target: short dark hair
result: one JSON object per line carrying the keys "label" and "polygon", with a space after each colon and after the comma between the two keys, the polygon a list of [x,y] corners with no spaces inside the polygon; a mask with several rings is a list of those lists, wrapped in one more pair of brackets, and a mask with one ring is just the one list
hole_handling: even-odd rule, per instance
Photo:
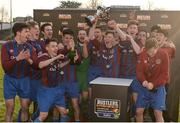
{"label": "short dark hair", "polygon": [[63,36],[68,35],[74,36],[74,33],[72,29],[65,29],[63,32]]}
{"label": "short dark hair", "polygon": [[168,37],[168,31],[164,29],[160,29],[156,31],[158,32],[156,33],[160,33],[164,34],[165,37]]}
{"label": "short dark hair", "polygon": [[25,23],[15,23],[12,28],[12,33],[13,31],[14,36],[16,36],[17,32],[21,32],[23,29],[28,28],[27,24]]}
{"label": "short dark hair", "polygon": [[45,28],[47,26],[53,26],[49,23],[43,23],[45,24],[41,25],[40,29],[43,33]]}
{"label": "short dark hair", "polygon": [[161,27],[157,25],[153,25],[151,28],[151,32],[155,31],[153,30],[157,30],[161,29]]}
{"label": "short dark hair", "polygon": [[105,35],[112,34],[114,37],[114,31],[110,30],[107,30],[105,33]]}
{"label": "short dark hair", "polygon": [[29,29],[32,27],[34,27],[39,24],[35,21],[27,21],[26,24],[27,24]]}
{"label": "short dark hair", "polygon": [[51,42],[55,42],[58,43],[58,40],[55,38],[51,38],[53,39],[46,39],[45,42],[45,46],[49,45]]}
{"label": "short dark hair", "polygon": [[95,28],[95,29],[99,29],[102,30],[102,27],[99,25],[98,24]]}
{"label": "short dark hair", "polygon": [[137,20],[129,20],[127,26],[129,27],[131,25],[135,25],[139,26],[139,24]]}
{"label": "short dark hair", "polygon": [[151,38],[147,39],[145,44],[145,48],[148,50],[154,47],[157,48],[158,46],[158,42],[156,38]]}

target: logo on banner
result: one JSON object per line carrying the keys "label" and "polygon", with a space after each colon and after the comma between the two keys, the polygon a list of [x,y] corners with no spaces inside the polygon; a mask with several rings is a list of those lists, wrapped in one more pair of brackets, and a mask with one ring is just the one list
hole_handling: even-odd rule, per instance
{"label": "logo on banner", "polygon": [[116,25],[120,28],[127,28],[127,23],[119,23]]}
{"label": "logo on banner", "polygon": [[162,27],[160,28],[167,30],[165,29],[170,30],[172,28],[171,24],[158,24],[158,26]]}
{"label": "logo on banner", "polygon": [[53,27],[53,23],[51,22],[40,22],[40,26],[46,23],[48,23],[52,25]]}
{"label": "logo on banner", "polygon": [[82,13],[81,16],[82,17],[86,17],[88,15],[86,13]]}
{"label": "logo on banner", "polygon": [[71,16],[71,14],[59,14],[59,19],[65,19],[65,20],[73,18]]}
{"label": "logo on banner", "polygon": [[151,16],[149,15],[137,15],[137,20],[151,20]]}
{"label": "logo on banner", "polygon": [[145,23],[140,23],[139,26],[142,27],[146,27],[148,25]]}
{"label": "logo on banner", "polygon": [[112,99],[108,99],[96,98],[94,104],[94,113],[95,113],[97,117],[111,119],[118,119],[120,116],[121,106],[121,102],[120,100]]}
{"label": "logo on banner", "polygon": [[120,14],[121,19],[122,18],[126,18],[128,16],[125,14]]}
{"label": "logo on banner", "polygon": [[63,21],[62,24],[63,25],[68,25],[68,22],[67,21]]}
{"label": "logo on banner", "polygon": [[42,15],[47,17],[51,15],[48,13],[42,13],[44,14]]}
{"label": "logo on banner", "polygon": [[77,25],[78,28],[84,28],[86,25],[86,23],[84,23],[78,22]]}
{"label": "logo on banner", "polygon": [[168,18],[168,15],[164,14],[160,16],[162,17],[161,18],[165,19]]}

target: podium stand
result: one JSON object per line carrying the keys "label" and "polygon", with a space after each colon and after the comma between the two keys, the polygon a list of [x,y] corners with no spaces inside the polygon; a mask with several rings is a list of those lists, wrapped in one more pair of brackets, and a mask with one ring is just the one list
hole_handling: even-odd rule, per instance
{"label": "podium stand", "polygon": [[128,121],[127,111],[128,101],[128,89],[130,85],[133,80],[129,79],[113,78],[106,78],[100,77],[90,82],[92,90],[92,96],[90,102],[90,121],[124,121],[122,122]]}

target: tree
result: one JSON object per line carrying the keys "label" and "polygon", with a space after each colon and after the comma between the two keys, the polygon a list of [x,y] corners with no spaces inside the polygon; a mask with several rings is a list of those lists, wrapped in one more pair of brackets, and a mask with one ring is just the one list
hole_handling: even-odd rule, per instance
{"label": "tree", "polygon": [[82,3],[80,3],[75,1],[71,1],[67,0],[69,1],[60,1],[60,6],[53,9],[67,8],[79,8],[80,7]]}
{"label": "tree", "polygon": [[2,26],[3,22],[7,22],[8,20],[8,13],[4,6],[3,5],[0,9],[0,26],[1,24],[0,28],[2,31]]}
{"label": "tree", "polygon": [[88,4],[86,6],[87,8],[96,9],[98,5],[99,6],[102,5],[102,1],[100,0],[89,0]]}
{"label": "tree", "polygon": [[165,8],[159,7],[154,6],[154,5],[153,1],[149,0],[147,1],[147,5],[146,5],[141,9],[144,10],[153,10],[154,11],[165,10]]}

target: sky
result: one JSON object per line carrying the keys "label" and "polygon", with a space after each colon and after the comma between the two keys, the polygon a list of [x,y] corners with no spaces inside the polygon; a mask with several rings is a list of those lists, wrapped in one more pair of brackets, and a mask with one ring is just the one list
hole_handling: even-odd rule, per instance
{"label": "sky", "polygon": [[[33,9],[52,9],[58,6],[61,0],[12,0],[12,14],[13,18],[19,16],[23,17],[26,16],[33,16]],[[102,4],[102,5],[106,6],[117,5],[127,5],[140,6],[142,10],[143,9],[147,9],[148,3],[148,1],[152,4],[152,7],[157,8],[159,8],[165,10],[180,10],[179,0],[107,0],[101,0]],[[10,14],[10,0],[0,0],[0,7],[1,9],[3,5],[4,6],[8,12],[8,17]],[[87,4],[89,0],[75,0],[73,1],[82,2],[84,5]]]}

